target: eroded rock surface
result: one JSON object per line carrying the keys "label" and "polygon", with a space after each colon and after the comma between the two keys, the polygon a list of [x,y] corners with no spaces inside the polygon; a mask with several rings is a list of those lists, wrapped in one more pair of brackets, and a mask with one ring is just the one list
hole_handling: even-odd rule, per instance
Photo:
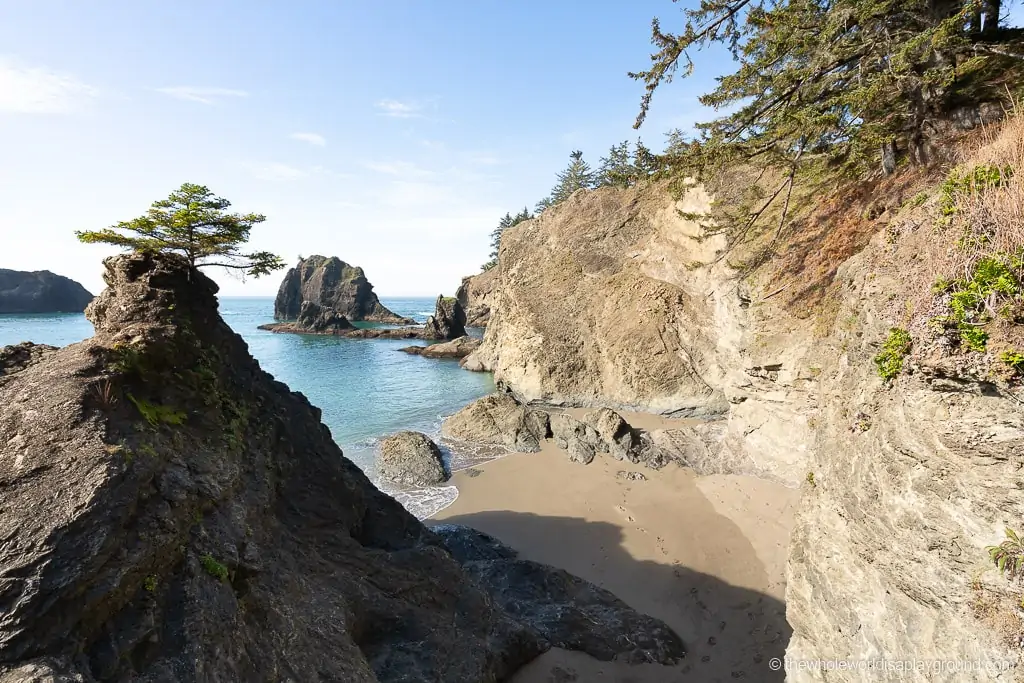
{"label": "eroded rock surface", "polygon": [[453,340],[428,346],[417,346],[403,347],[400,351],[414,355],[418,355],[429,358],[464,358],[477,349],[482,342],[478,339],[467,336],[463,336]]}
{"label": "eroded rock surface", "polygon": [[[363,682],[434,681],[501,681],[550,646],[548,637],[510,613],[434,536],[392,499],[378,491],[336,446],[315,407],[261,370],[244,343],[217,315],[216,284],[178,258],[129,255],[106,260],[107,289],[86,312],[96,329],[95,337],[59,350],[3,350],[0,358],[28,358],[6,366],[0,380],[0,538],[5,538],[0,573],[0,681],[184,681],[284,679]],[[634,649],[612,641],[624,657]],[[645,625],[659,634],[664,625],[651,621]]]}
{"label": "eroded rock surface", "polygon": [[378,472],[383,479],[405,486],[430,486],[440,484],[447,480],[448,476],[445,470],[441,453],[437,445],[427,435],[417,432],[403,431],[380,440],[377,462]]}
{"label": "eroded rock surface", "polygon": [[499,271],[495,268],[491,268],[476,275],[463,278],[457,291],[456,296],[466,313],[466,325],[473,327],[485,327],[489,321],[494,298],[497,296],[497,289],[500,282]]}
{"label": "eroded rock surface", "polygon": [[467,316],[457,298],[451,297],[444,297],[443,295],[438,297],[435,306],[435,313],[426,322],[422,335],[424,339],[455,339],[466,335],[465,325]]}
{"label": "eroded rock surface", "polygon": [[303,259],[286,273],[275,300],[274,315],[276,320],[292,321],[299,316],[303,302],[313,302],[327,309],[331,309],[351,321],[365,321],[400,324],[408,324],[414,322],[393,313],[381,304],[362,268],[350,265],[337,258],[315,255]]}
{"label": "eroded rock surface", "polygon": [[503,446],[513,451],[526,452],[537,452],[540,448],[540,442],[549,435],[549,421],[547,413],[533,410],[522,405],[509,395],[496,393],[475,401],[444,421],[441,434],[448,438],[474,443]]}

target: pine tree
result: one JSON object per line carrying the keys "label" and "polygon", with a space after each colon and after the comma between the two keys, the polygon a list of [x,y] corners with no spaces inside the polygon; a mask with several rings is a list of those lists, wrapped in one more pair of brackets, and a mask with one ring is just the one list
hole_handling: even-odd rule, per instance
{"label": "pine tree", "polygon": [[595,185],[595,175],[588,163],[584,160],[582,151],[576,150],[571,153],[569,166],[557,176],[558,181],[549,196],[538,203],[536,209],[538,214],[547,208],[564,200],[580,189],[592,189]]}
{"label": "pine tree", "polygon": [[522,211],[514,216],[508,213],[500,219],[498,226],[491,232],[491,251],[488,262],[482,266],[482,270],[487,270],[497,265],[500,248],[501,237],[506,230],[534,217],[525,206]]}
{"label": "pine tree", "polygon": [[191,267],[216,266],[241,271],[256,278],[285,267],[281,258],[269,252],[241,253],[240,246],[248,241],[252,227],[266,220],[264,215],[252,213],[243,215],[225,212],[231,206],[230,202],[213,194],[207,187],[186,182],[166,199],[154,201],[146,215],[97,231],[76,231],[77,239],[87,243],[104,243],[148,253],[176,253],[184,257]]}
{"label": "pine tree", "polygon": [[631,158],[628,140],[612,146],[607,157],[601,157],[597,184],[601,186],[630,187],[637,181],[638,171]]}

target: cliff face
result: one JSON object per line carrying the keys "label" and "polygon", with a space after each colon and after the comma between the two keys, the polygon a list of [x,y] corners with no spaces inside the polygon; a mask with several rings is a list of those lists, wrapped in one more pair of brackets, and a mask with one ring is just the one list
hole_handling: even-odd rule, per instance
{"label": "cliff face", "polygon": [[[720,420],[720,440],[691,464],[700,472],[732,471],[771,478],[804,489],[788,563],[787,618],[794,630],[788,653],[798,659],[983,660],[1016,667],[1021,652],[1009,644],[1024,631],[1018,609],[1019,593],[993,570],[985,547],[1004,541],[1003,527],[1019,528],[1024,515],[1024,434],[1023,397],[940,349],[917,349],[907,360],[908,371],[890,385],[880,379],[874,360],[891,327],[912,318],[922,336],[936,310],[931,292],[936,273],[923,253],[948,251],[931,227],[936,203],[900,210],[898,200],[877,220],[873,242],[839,268],[828,301],[814,319],[797,319],[779,302],[778,287],[756,277],[739,280],[720,257],[718,238],[696,240],[701,230],[683,217],[707,207],[707,197],[698,188],[677,203],[657,188],[583,192],[504,234],[499,261],[500,284],[483,346],[469,361],[493,369],[498,383],[526,400],[581,405],[637,405],[651,410],[703,416]],[[863,671],[790,671],[792,681],[860,681]],[[836,249],[844,226],[836,224],[821,249]],[[916,672],[905,680],[939,680],[929,672]],[[988,680],[989,673],[976,671],[962,680]]]}
{"label": "cliff face", "polygon": [[362,269],[348,264],[335,257],[314,256],[305,258],[287,272],[275,300],[275,320],[295,320],[299,315],[303,301],[309,301],[328,309],[332,309],[349,320],[400,324],[413,322],[393,313],[380,303]]}
{"label": "cliff face", "polygon": [[82,285],[68,278],[46,271],[28,272],[0,269],[0,313],[80,313],[84,310],[93,297]]}
{"label": "cliff face", "polygon": [[473,327],[485,327],[489,321],[494,299],[496,297],[500,280],[499,271],[495,268],[491,268],[476,275],[463,278],[457,291],[456,296],[466,313],[466,325]]}
{"label": "cliff face", "polygon": [[[661,622],[639,615],[606,594],[594,594],[590,605],[569,604],[588,584],[557,570],[517,560],[514,553],[491,543],[461,564],[466,544],[482,543],[471,533],[432,534],[391,498],[379,492],[341,452],[307,400],[261,370],[241,339],[218,317],[214,283],[176,258],[130,255],[106,260],[108,288],[88,309],[97,336],[61,350],[28,344],[0,349],[0,535],[4,540],[0,569],[0,681],[55,680],[106,681],[326,680],[345,681],[501,681],[542,651],[576,633],[578,647],[651,661],[676,661],[683,647]],[[625,624],[632,639],[619,636],[614,626]],[[530,586],[517,584],[515,576],[530,576]],[[471,578],[484,571],[490,583]]]}

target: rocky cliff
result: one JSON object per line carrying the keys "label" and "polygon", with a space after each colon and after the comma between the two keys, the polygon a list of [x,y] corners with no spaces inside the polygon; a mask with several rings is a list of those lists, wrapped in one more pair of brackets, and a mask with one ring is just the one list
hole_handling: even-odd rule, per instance
{"label": "rocky cliff", "polygon": [[489,321],[494,298],[496,296],[499,282],[499,271],[493,267],[476,275],[463,278],[457,291],[456,296],[466,313],[467,318],[466,325],[473,327],[485,327]]}
{"label": "rocky cliff", "polygon": [[662,623],[632,611],[613,596],[564,572],[520,559],[491,539],[463,528],[429,532],[394,500],[378,491],[342,453],[308,401],[261,370],[244,343],[218,316],[215,283],[177,258],[127,255],[106,260],[107,289],[87,309],[97,336],[61,349],[28,344],[0,349],[0,539],[0,681],[237,681],[241,680],[424,681],[501,681],[552,644],[632,661],[675,662],[683,653],[682,642]]}
{"label": "rocky cliff", "polygon": [[286,273],[275,300],[274,318],[280,320],[295,320],[299,315],[303,301],[309,301],[336,312],[351,321],[368,321],[386,323],[404,324],[414,322],[395,314],[382,305],[373,291],[373,286],[367,279],[362,268],[350,265],[337,258],[314,255],[303,259]]}
{"label": "rocky cliff", "polygon": [[82,285],[68,278],[46,271],[27,272],[4,269],[0,269],[0,313],[80,313],[84,310],[93,297]]}
{"label": "rocky cliff", "polygon": [[[658,185],[638,189],[585,191],[504,233],[497,269],[500,280],[483,346],[467,361],[494,370],[499,385],[530,403],[624,406],[717,420],[718,440],[688,463],[701,472],[731,471],[771,478],[804,489],[788,565],[787,615],[794,632],[788,651],[792,658],[818,660],[980,660],[1013,670],[992,675],[992,669],[943,676],[929,669],[906,673],[900,680],[1017,680],[1023,628],[1019,591],[994,569],[985,547],[1004,541],[1003,528],[1024,525],[1024,397],[1019,386],[965,359],[955,342],[914,343],[904,372],[888,383],[879,374],[878,357],[893,327],[905,326],[921,341],[934,334],[935,318],[949,311],[949,295],[933,289],[939,260],[955,253],[959,230],[941,231],[938,193],[880,195],[828,210],[788,247],[802,271],[778,274],[758,271],[744,278],[729,267],[721,237],[709,237],[688,217],[707,208],[709,196],[696,187],[676,202]],[[790,681],[866,681],[863,670],[815,671],[790,671]],[[1021,216],[1023,191],[991,215]],[[1000,356],[993,350],[983,357],[998,366]],[[816,303],[797,312],[801,299]],[[876,235],[865,247],[859,235]]]}

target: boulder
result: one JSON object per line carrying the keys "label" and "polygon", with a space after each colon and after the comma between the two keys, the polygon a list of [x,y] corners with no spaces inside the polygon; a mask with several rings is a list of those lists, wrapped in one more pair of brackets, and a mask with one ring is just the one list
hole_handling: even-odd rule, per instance
{"label": "boulder", "polygon": [[[680,651],[661,622],[641,617],[603,594],[572,611],[569,596],[591,596],[590,589],[554,569],[551,588],[518,583],[544,577],[533,564],[501,579],[473,563],[460,561],[440,538],[372,484],[335,444],[316,407],[262,370],[243,340],[219,317],[215,283],[176,256],[129,254],[105,260],[107,289],[86,310],[96,336],[58,350],[28,347],[0,352],[0,480],[2,484],[0,586],[0,681],[243,681],[270,678],[366,683],[504,681],[554,643],[630,658],[648,652],[657,660]],[[605,610],[624,627],[619,638],[607,630],[612,622],[590,623]],[[520,598],[533,595],[567,607],[564,618],[540,602]],[[524,619],[508,610],[523,604]]]}
{"label": "boulder", "polygon": [[466,335],[465,325],[466,317],[461,305],[455,297],[445,297],[441,294],[436,301],[434,315],[429,317],[424,327],[422,338],[427,339],[455,339]]}
{"label": "boulder", "polygon": [[337,258],[315,255],[303,259],[286,273],[275,300],[274,317],[278,320],[294,320],[299,316],[303,302],[313,302],[325,308],[332,309],[351,321],[367,321],[400,324],[410,324],[414,321],[395,314],[381,304],[362,268],[350,265]]}
{"label": "boulder", "polygon": [[438,446],[428,437],[422,433],[410,431],[403,431],[386,438],[380,442],[377,460],[378,473],[384,479],[401,485],[426,487],[443,483],[448,478]]}
{"label": "boulder", "polygon": [[537,452],[540,448],[540,442],[549,435],[547,413],[531,410],[519,404],[513,397],[506,394],[498,393],[477,400],[445,420],[442,426],[442,436],[472,443],[498,445],[520,452]]}
{"label": "boulder", "polygon": [[463,278],[461,283],[456,293],[456,297],[466,313],[466,325],[472,327],[482,327],[486,326],[490,318],[492,308],[500,284],[499,269],[492,267],[476,275]]}
{"label": "boulder", "polygon": [[634,664],[652,663],[674,664],[685,656],[685,647],[679,637],[661,622],[637,613],[608,591],[562,570],[519,558],[516,552],[489,535],[468,527],[455,525],[440,525],[433,528],[449,551],[494,599],[496,603],[542,634],[555,647],[582,651],[598,660],[607,661],[615,659]]}
{"label": "boulder", "polygon": [[570,460],[584,464],[588,464],[593,461],[599,449],[600,438],[596,430],[591,426],[575,418],[567,413],[555,412],[550,414],[550,427],[552,436],[559,448],[568,451]]}
{"label": "boulder", "polygon": [[312,301],[303,301],[299,314],[295,322],[296,326],[314,333],[333,333],[353,329],[353,326],[344,315],[333,309],[326,308]]}
{"label": "boulder", "polygon": [[465,335],[447,342],[435,344],[428,346],[412,346],[398,349],[403,352],[430,358],[464,358],[477,349],[483,341]]}
{"label": "boulder", "polygon": [[632,428],[618,413],[608,408],[601,408],[584,415],[582,422],[594,429],[599,438],[598,446],[601,452],[609,454],[616,459],[637,462],[639,458],[638,452],[641,446],[640,433]]}
{"label": "boulder", "polygon": [[63,276],[57,275],[49,271],[35,271],[31,272],[0,269],[0,314],[27,313],[82,313],[93,297],[80,283]]}

